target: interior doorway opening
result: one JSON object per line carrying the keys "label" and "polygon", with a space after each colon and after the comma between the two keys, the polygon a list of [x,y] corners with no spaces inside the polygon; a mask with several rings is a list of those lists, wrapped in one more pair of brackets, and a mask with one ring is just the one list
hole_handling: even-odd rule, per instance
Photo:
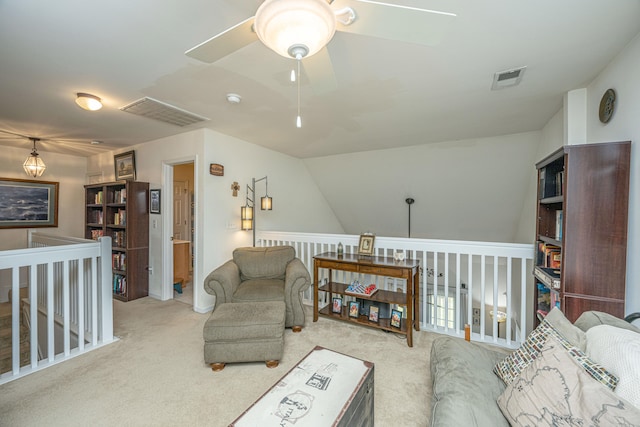
{"label": "interior doorway opening", "polygon": [[196,246],[195,242],[196,230],[196,190],[194,161],[190,160],[168,164],[165,176],[165,193],[169,196],[165,204],[168,209],[167,221],[165,223],[165,236],[169,237],[167,244],[169,251],[167,278],[165,289],[165,297],[174,299],[191,306],[195,306],[194,278],[197,270],[196,261]]}

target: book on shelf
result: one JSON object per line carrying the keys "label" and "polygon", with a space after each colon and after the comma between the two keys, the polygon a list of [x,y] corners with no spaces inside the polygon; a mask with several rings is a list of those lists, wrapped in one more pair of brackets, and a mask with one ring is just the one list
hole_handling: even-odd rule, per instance
{"label": "book on shelf", "polygon": [[563,193],[563,180],[564,172],[560,171],[556,173],[555,181],[556,185],[555,192],[556,190],[556,196],[561,196]]}
{"label": "book on shelf", "polygon": [[534,267],[534,273],[538,280],[551,289],[560,289],[560,270],[558,269],[549,268],[538,266]]}
{"label": "book on shelf", "polygon": [[98,238],[103,236],[103,230],[91,230],[91,239],[96,240],[98,240]]}
{"label": "book on shelf", "polygon": [[556,210],[556,225],[555,229],[556,229],[555,239],[558,240],[562,240],[562,232],[563,216],[563,212],[562,210],[558,210],[557,212]]}
{"label": "book on shelf", "polygon": [[125,188],[118,190],[114,191],[114,194],[113,203],[126,203],[126,188]]}
{"label": "book on shelf", "polygon": [[101,191],[99,191],[95,194],[94,199],[94,204],[102,204],[103,202],[103,192]]}
{"label": "book on shelf", "polygon": [[539,170],[539,199],[544,199],[546,196],[545,186],[546,182],[546,168],[543,168]]}
{"label": "book on shelf", "polygon": [[114,225],[126,225],[126,210],[119,209],[118,211],[114,213]]}
{"label": "book on shelf", "polygon": [[117,254],[112,254],[112,269],[124,271],[126,270],[126,254],[122,253],[115,253]]}
{"label": "book on shelf", "polygon": [[125,294],[127,291],[127,281],[125,276],[117,274],[113,274],[113,292],[119,294]]}
{"label": "book on shelf", "polygon": [[538,260],[537,264],[543,267],[558,269],[561,267],[561,249],[559,246],[539,241],[538,244]]}

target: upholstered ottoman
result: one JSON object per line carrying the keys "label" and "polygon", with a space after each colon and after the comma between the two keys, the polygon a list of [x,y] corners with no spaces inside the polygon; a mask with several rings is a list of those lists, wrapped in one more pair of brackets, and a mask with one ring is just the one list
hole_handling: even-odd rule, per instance
{"label": "upholstered ottoman", "polygon": [[211,365],[213,371],[218,371],[223,369],[226,363],[265,361],[268,368],[277,367],[283,353],[284,339],[285,305],[284,301],[267,301],[263,302],[225,303],[216,308],[206,322],[203,329],[205,362]]}

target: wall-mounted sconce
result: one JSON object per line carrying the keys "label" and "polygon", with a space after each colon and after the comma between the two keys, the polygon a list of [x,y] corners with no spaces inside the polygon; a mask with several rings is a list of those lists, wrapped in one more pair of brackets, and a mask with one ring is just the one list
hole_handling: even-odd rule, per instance
{"label": "wall-mounted sconce", "polygon": [[[265,196],[261,198],[261,210],[272,210],[272,197],[269,196],[267,191],[268,185],[268,179],[267,176],[259,179],[252,178],[252,186],[247,185],[246,190],[246,196],[245,205],[241,207],[241,230],[253,230],[253,246],[255,246],[255,215],[254,211],[255,201],[255,189],[256,183],[265,180]],[[251,197],[249,196],[249,192],[251,192]]]}

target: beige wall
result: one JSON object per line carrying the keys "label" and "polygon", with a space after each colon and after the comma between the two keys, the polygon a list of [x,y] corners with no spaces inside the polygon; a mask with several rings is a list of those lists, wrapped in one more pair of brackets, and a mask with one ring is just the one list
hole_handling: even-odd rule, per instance
{"label": "beige wall", "polygon": [[[29,179],[35,181],[53,181],[59,183],[58,227],[48,228],[38,228],[38,230],[53,234],[78,237],[84,237],[84,187],[87,169],[85,158],[44,152],[39,154],[48,168],[41,178],[30,178],[24,172],[22,165],[29,154],[31,150],[3,146],[0,158],[0,177],[6,178]],[[16,249],[26,247],[27,239],[27,229],[0,229],[0,250]]]}

